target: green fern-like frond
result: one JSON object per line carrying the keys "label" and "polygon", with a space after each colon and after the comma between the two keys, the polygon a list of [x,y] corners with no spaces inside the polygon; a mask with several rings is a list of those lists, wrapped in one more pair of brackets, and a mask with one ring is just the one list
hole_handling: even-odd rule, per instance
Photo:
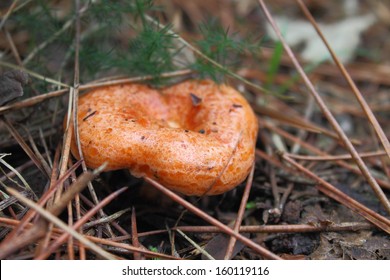
{"label": "green fern-like frond", "polygon": [[160,30],[152,25],[145,25],[135,38],[131,39],[129,43],[129,47],[126,54],[123,54],[118,62],[125,69],[130,73],[140,75],[148,75],[157,76],[165,72],[174,70],[173,57],[176,52],[174,42],[175,36],[169,33],[170,26]]}
{"label": "green fern-like frond", "polygon": [[143,18],[146,13],[150,11],[155,9],[154,2],[153,0],[135,0],[119,1],[105,0],[101,0],[95,2],[91,4],[88,10],[89,16],[97,22],[102,23],[111,27],[119,26],[122,22],[125,16],[130,14],[134,19]]}
{"label": "green fern-like frond", "polygon": [[216,81],[221,81],[226,74],[239,63],[240,56],[246,53],[254,53],[258,51],[260,47],[259,41],[250,42],[250,39],[242,38],[236,33],[230,34],[229,29],[225,29],[215,20],[200,25],[199,28],[203,38],[195,43],[199,48],[201,52],[211,59],[224,66],[224,68],[218,68],[212,65],[207,61],[199,57],[191,67],[191,68],[198,72],[203,77],[209,77]]}

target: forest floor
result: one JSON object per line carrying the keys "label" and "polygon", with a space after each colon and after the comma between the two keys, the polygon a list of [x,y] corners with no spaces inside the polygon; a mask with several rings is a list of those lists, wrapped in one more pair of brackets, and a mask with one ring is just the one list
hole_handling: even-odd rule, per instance
{"label": "forest floor", "polygon": [[[276,256],[286,259],[358,259],[371,260],[390,259],[390,153],[389,139],[390,128],[390,5],[386,0],[303,1],[332,45],[357,89],[355,94],[347,80],[322,44],[318,35],[296,1],[283,0],[265,1],[270,12],[293,51],[293,56],[307,75],[312,90],[307,85],[270,25],[259,0],[176,1],[114,1],[110,5],[103,0],[80,5],[79,14],[75,14],[75,1],[9,1],[0,2],[0,250],[0,257],[11,259],[92,259],[113,257],[131,259],[155,258],[200,259],[261,259]],[[82,169],[69,152],[69,133],[63,129],[64,117],[72,113],[76,105],[68,100],[77,95],[72,87],[80,82],[80,93],[105,84],[134,80],[161,88],[190,78],[207,78],[227,83],[242,92],[258,116],[259,128],[254,173],[232,191],[216,196],[190,197],[162,191],[158,185],[133,177],[126,169],[97,174]],[[75,233],[68,229],[84,216]],[[368,106],[363,110],[356,96],[363,98]],[[22,198],[41,203],[26,206]],[[71,235],[61,241],[60,237],[65,231]],[[68,197],[63,195],[63,189],[74,193]],[[68,225],[60,229],[58,218]],[[104,206],[100,202],[108,197],[110,203]],[[99,246],[91,249],[88,241]]]}

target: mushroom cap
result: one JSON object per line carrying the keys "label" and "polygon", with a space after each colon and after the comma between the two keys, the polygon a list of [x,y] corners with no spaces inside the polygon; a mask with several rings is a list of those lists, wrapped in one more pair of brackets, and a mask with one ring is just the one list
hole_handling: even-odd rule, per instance
{"label": "mushroom cap", "polygon": [[[83,156],[88,167],[95,168],[107,162],[106,170],[129,169],[133,176],[152,178],[172,190],[187,195],[216,195],[226,192],[241,183],[247,176],[253,163],[258,127],[257,119],[247,101],[234,89],[226,85],[218,85],[208,80],[191,80],[159,90],[154,89],[142,84],[126,84],[95,89],[80,97],[78,108],[78,128]],[[79,158],[75,141],[73,141],[71,149],[74,156]]]}

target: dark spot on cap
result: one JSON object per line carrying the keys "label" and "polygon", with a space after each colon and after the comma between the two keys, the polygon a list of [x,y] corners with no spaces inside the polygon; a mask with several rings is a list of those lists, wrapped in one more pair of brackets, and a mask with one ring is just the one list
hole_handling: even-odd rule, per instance
{"label": "dark spot on cap", "polygon": [[214,125],[217,125],[217,123],[215,122],[211,123]]}
{"label": "dark spot on cap", "polygon": [[205,132],[205,130],[204,129],[200,129],[199,132],[199,133],[204,134]]}
{"label": "dark spot on cap", "polygon": [[188,130],[183,130],[187,133],[190,131]]}
{"label": "dark spot on cap", "polygon": [[141,140],[144,140],[145,138],[145,136],[141,136]]}
{"label": "dark spot on cap", "polygon": [[194,106],[199,106],[202,101],[202,99],[196,95],[192,93],[190,93],[190,95],[193,107]]}
{"label": "dark spot on cap", "polygon": [[242,105],[240,104],[233,104],[233,107],[236,108],[242,108]]}
{"label": "dark spot on cap", "polygon": [[85,117],[84,116],[83,121],[85,121],[89,118],[96,114],[97,112],[98,111],[93,111],[93,112],[89,114]]}

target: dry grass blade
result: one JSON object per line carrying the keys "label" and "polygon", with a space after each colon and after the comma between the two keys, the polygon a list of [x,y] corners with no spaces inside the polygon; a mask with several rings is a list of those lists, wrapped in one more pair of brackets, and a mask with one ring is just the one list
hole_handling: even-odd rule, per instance
{"label": "dry grass blade", "polygon": [[180,260],[180,258],[160,253],[150,251],[145,249],[141,249],[130,245],[128,244],[121,243],[110,240],[95,237],[91,236],[87,236],[88,239],[97,243],[109,246],[111,246],[124,249],[129,251],[132,253],[136,252],[149,257],[156,258],[172,260]]}
{"label": "dry grass blade", "polygon": [[4,31],[9,45],[12,51],[14,57],[19,66],[23,65],[18,51],[15,45],[14,40],[13,40],[11,35],[6,28]]}
{"label": "dry grass blade", "polygon": [[[31,211],[23,219],[20,226],[17,227],[0,245],[0,260],[19,249],[37,240],[42,237],[46,234],[46,230],[48,226],[42,219],[38,219],[37,223],[32,229],[25,231],[19,235],[15,234],[22,229],[20,228],[25,225],[32,217],[36,213]],[[75,194],[81,192],[83,188],[85,188],[86,184],[98,174],[104,166],[97,169],[92,173],[90,172],[82,174],[69,188],[68,190],[58,203],[52,206],[49,211],[51,211],[50,215],[59,215],[73,198]],[[40,200],[37,206],[41,208],[44,203],[50,198],[56,188],[54,188],[49,190]]]}
{"label": "dry grass blade", "polygon": [[[338,140],[337,134],[324,128],[310,122],[299,116],[290,115],[285,113],[265,106],[258,105],[254,107],[254,111],[259,114],[268,116],[273,119],[297,128],[300,129],[315,133],[321,133]],[[361,143],[355,139],[351,140],[357,144]]]}
{"label": "dry grass blade", "polygon": [[49,178],[50,176],[47,172],[44,166],[40,161],[36,155],[23,139],[23,138],[15,128],[4,116],[0,116],[0,120],[2,120],[11,134],[16,140],[22,148],[34,163],[38,168],[41,172]]}
{"label": "dry grass blade", "polygon": [[364,112],[372,125],[384,148],[386,152],[388,157],[390,158],[390,145],[389,141],[387,137],[375,116],[361,93],[352,79],[348,72],[335,53],[320,29],[318,25],[308,9],[302,0],[296,0],[296,1],[305,15],[307,17],[327,48],[337,66],[344,77],[347,81]]}
{"label": "dry grass blade", "polygon": [[48,45],[52,42],[59,36],[63,33],[70,27],[72,26],[73,20],[74,19],[71,19],[67,21],[60,30],[59,30],[50,38],[48,40],[41,43],[32,50],[27,57],[25,57],[22,63],[24,65],[28,64],[35,56],[38,53],[42,50]]}
{"label": "dry grass blade", "polygon": [[24,126],[21,127],[26,131],[27,136],[33,151],[35,154],[40,163],[45,170],[46,174],[51,174],[51,169],[49,165],[39,150],[29,130]]}
{"label": "dry grass blade", "polygon": [[0,61],[0,65],[9,68],[23,71],[27,73],[32,77],[34,77],[43,81],[45,81],[54,85],[61,87],[70,88],[70,86],[61,82],[58,81],[39,74],[35,72],[29,70],[23,67],[12,64],[2,61]]}
{"label": "dry grass blade", "polygon": [[113,222],[124,214],[128,212],[130,212],[131,208],[128,208],[121,210],[109,216],[104,217],[84,224],[82,227],[84,230],[89,228],[95,226],[105,223],[113,223]]}
{"label": "dry grass blade", "polygon": [[[68,173],[58,180],[57,183],[50,188],[49,191],[45,192],[38,201],[37,204],[41,206],[45,205],[45,204],[52,196],[58,187],[69,175],[72,172],[81,164],[81,162],[77,162],[73,167],[69,169]],[[12,232],[8,234],[6,238],[4,239],[2,244],[5,243],[10,242],[14,236],[15,236],[21,232],[26,224],[33,218],[36,213],[34,210],[30,209],[22,219],[19,224]]]}
{"label": "dry grass blade", "polygon": [[180,235],[181,235],[192,245],[200,252],[210,260],[215,260],[210,254],[199,245],[183,232],[179,229],[176,229],[177,233],[178,231]]}
{"label": "dry grass blade", "polygon": [[[351,155],[347,154],[339,155],[315,156],[305,155],[301,155],[286,153],[290,158],[299,159],[299,160],[316,161],[328,161],[345,160],[352,159]],[[375,151],[373,152],[368,152],[360,153],[360,157],[365,158],[372,157],[385,156],[387,152],[383,151]]]}
{"label": "dry grass blade", "polygon": [[37,212],[43,217],[63,230],[71,235],[82,243],[86,246],[91,250],[101,257],[105,259],[109,259],[113,260],[117,259],[115,256],[105,251],[73,229],[68,227],[67,225],[58,218],[52,214],[35,203],[19,194],[18,192],[12,189],[7,188],[7,192],[16,197],[20,201],[31,208],[32,208]]}
{"label": "dry grass blade", "polygon": [[[120,248],[127,250],[131,252],[136,252],[144,254],[146,256],[155,258],[168,259],[178,260],[180,258],[177,258],[167,255],[150,251],[143,249],[137,248],[127,244],[120,243],[110,240],[98,238],[97,237],[87,236],[84,235],[86,238],[96,243],[109,246]],[[9,227],[17,227],[20,223],[20,221],[7,218],[0,217],[0,225],[3,225]],[[61,234],[64,232],[62,230],[58,228],[54,228],[53,231],[56,235]],[[29,223],[25,226],[29,229],[33,228],[34,226],[33,224]],[[75,243],[75,245],[79,246],[79,248],[82,244]]]}
{"label": "dry grass blade", "polygon": [[14,0],[10,7],[8,9],[6,13],[3,17],[0,23],[0,30],[2,29],[5,23],[11,14],[12,12],[15,8],[18,1],[19,0]]}
{"label": "dry grass blade", "polygon": [[[250,190],[252,186],[253,179],[255,167],[254,163],[248,176],[243,195],[242,196],[240,206],[238,211],[236,220],[234,224],[233,229],[235,232],[239,233],[239,229],[241,225],[243,218],[245,210],[249,196]],[[227,245],[226,253],[224,259],[226,260],[231,259],[236,241],[236,237],[230,237],[228,247]]]}
{"label": "dry grass blade", "polygon": [[0,107],[0,114],[3,114],[9,112],[13,110],[17,110],[23,108],[32,106],[41,102],[48,99],[61,96],[62,95],[69,91],[69,89],[64,89],[60,90],[54,91],[51,92],[32,97],[15,103],[3,106]]}
{"label": "dry grass blade", "polygon": [[49,209],[50,212],[55,215],[59,215],[67,206],[69,202],[73,199],[76,194],[80,193],[91,180],[105,168],[105,164],[92,172],[83,173],[83,174],[78,177],[78,178],[61,197],[56,203],[52,205]]}
{"label": "dry grass blade", "polygon": [[150,178],[145,178],[146,181],[170,198],[180,204],[187,209],[203,219],[208,222],[220,228],[222,232],[233,236],[247,246],[251,248],[266,258],[271,259],[281,259],[281,258],[268,250],[236,232],[232,229],[209,215],[193,205],[173,192],[169,190],[162,185]]}
{"label": "dry grass blade", "polygon": [[[98,212],[98,210],[102,208],[109,203],[127,189],[126,187],[120,189],[116,192],[112,193],[104,199],[97,205],[92,209],[90,210],[79,220],[71,227],[72,229],[76,230],[79,228],[94,215]],[[45,259],[51,254],[69,238],[70,234],[71,233],[64,233],[58,238],[46,249],[39,255],[34,259]]]}
{"label": "dry grass blade", "polygon": [[12,171],[20,180],[23,184],[26,190],[27,190],[33,194],[35,198],[37,197],[36,195],[29,185],[20,173],[14,168],[4,160],[3,161],[3,156],[0,156],[0,163],[2,164]]}
{"label": "dry grass blade", "polygon": [[379,200],[385,208],[388,213],[390,213],[390,202],[372,175],[364,162],[361,158],[349,139],[329,109],[326,105],[321,97],[316,90],[314,86],[299,63],[291,49],[286,42],[281,33],[280,29],[279,29],[263,1],[264,0],[258,0],[265,14],[273,29],[277,35],[283,45],[283,46],[306,85],[312,95],[313,96],[324,115],[337,133],[345,147],[349,152],[357,164],[362,173],[374,191],[377,196]]}

